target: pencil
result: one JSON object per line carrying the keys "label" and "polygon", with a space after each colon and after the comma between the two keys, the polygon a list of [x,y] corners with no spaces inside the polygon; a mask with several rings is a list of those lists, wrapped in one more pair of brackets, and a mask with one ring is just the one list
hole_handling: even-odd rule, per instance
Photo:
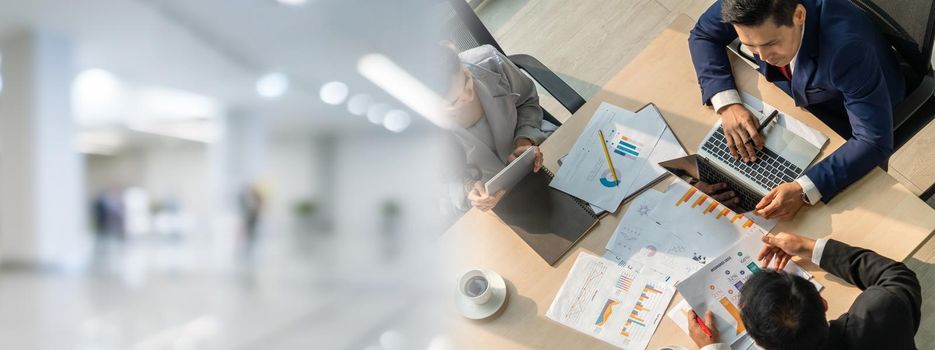
{"label": "pencil", "polygon": [[599,132],[600,142],[601,144],[610,169],[611,174],[615,183],[619,183],[609,152],[607,148],[605,139],[601,129]]}
{"label": "pencil", "polygon": [[[778,114],[778,110],[774,110],[764,121],[759,127],[758,126],[757,132],[761,134],[765,127],[769,125],[772,121]],[[752,137],[745,142],[747,144],[751,142],[752,142]]]}

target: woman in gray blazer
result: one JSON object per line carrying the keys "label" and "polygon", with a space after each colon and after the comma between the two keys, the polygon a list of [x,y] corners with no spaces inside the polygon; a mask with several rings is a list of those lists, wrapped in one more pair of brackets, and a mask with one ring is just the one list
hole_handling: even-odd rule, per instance
{"label": "woman in gray blazer", "polygon": [[[485,211],[494,207],[504,193],[487,194],[483,184],[526,150],[541,143],[549,134],[542,130],[543,111],[539,104],[536,88],[532,80],[521,72],[509,59],[489,44],[461,52],[455,61],[461,63],[451,69],[453,75],[452,84],[445,96],[446,104],[446,113],[454,122],[451,129],[463,151],[467,165],[461,180],[461,186],[471,205]],[[542,163],[542,155],[537,147],[534,171],[539,171]]]}

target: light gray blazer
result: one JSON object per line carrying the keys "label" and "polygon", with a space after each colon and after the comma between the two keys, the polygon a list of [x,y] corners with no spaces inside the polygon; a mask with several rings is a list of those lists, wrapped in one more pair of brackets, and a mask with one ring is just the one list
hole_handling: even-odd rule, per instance
{"label": "light gray blazer", "polygon": [[509,59],[490,45],[485,45],[459,53],[459,58],[473,77],[476,95],[483,107],[484,113],[492,132],[495,145],[488,145],[460,126],[454,126],[453,131],[464,151],[467,165],[475,167],[480,171],[479,178],[468,178],[463,180],[485,181],[493,177],[508,164],[508,157],[514,148],[515,140],[519,138],[528,138],[538,146],[549,134],[542,130],[543,113],[534,82],[520,71]]}

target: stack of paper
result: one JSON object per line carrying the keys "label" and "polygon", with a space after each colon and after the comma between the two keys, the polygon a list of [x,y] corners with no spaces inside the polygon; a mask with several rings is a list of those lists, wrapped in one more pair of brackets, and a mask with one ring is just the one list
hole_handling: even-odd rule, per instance
{"label": "stack of paper", "polygon": [[643,271],[634,271],[618,265],[611,261],[582,252],[578,257],[566,279],[546,313],[547,317],[569,327],[624,349],[645,349],[663,316],[668,305],[675,293],[674,288],[661,280],[659,275],[648,269]]}

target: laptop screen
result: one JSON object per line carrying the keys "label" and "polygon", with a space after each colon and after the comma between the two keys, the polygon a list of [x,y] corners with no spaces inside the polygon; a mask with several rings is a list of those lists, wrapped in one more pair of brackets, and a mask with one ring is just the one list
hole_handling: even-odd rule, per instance
{"label": "laptop screen", "polygon": [[684,157],[658,163],[664,169],[718,201],[736,213],[745,213],[754,210],[756,205],[763,197],[758,194],[716,167],[703,157],[696,155],[691,155]]}

